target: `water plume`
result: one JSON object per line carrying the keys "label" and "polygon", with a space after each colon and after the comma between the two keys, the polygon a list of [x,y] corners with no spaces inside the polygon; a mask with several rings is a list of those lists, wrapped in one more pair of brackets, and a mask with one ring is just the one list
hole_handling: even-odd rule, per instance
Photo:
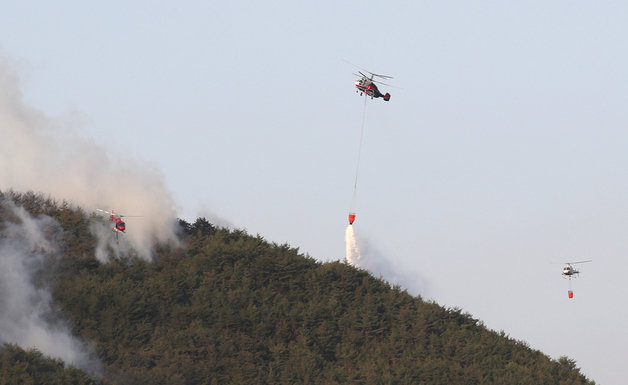
{"label": "water plume", "polygon": [[352,224],[346,227],[345,238],[346,256],[347,262],[356,267],[360,267],[360,255]]}
{"label": "water plume", "polygon": [[402,265],[385,257],[383,253],[379,252],[371,243],[356,236],[354,225],[348,225],[345,234],[346,259],[348,263],[355,267],[367,270],[375,276],[383,279],[394,285],[399,285],[413,295],[418,295],[425,291],[425,280],[421,277],[419,273],[406,270]]}

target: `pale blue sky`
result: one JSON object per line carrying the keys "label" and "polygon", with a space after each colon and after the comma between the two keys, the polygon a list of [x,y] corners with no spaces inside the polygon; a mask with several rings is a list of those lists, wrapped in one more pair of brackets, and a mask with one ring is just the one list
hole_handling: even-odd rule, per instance
{"label": "pale blue sky", "polygon": [[[363,101],[353,90],[354,70],[343,58],[375,72],[394,76],[391,101],[369,100],[358,190],[356,233],[388,274],[427,299],[465,310],[494,329],[503,331],[556,358],[564,354],[575,359],[586,375],[602,384],[621,384],[628,375],[624,362],[628,335],[624,327],[628,312],[622,304],[628,292],[621,273],[628,268],[625,231],[628,215],[626,167],[628,84],[628,4],[618,1],[504,1],[374,2],[321,1],[310,4],[285,1],[227,2],[132,2],[26,1],[0,7],[0,50],[20,76],[24,101],[51,116],[69,118],[82,136],[108,148],[111,156],[147,162],[162,173],[183,218],[190,219],[203,215],[279,243],[285,242],[322,261],[344,258],[344,231],[352,195]],[[575,299],[567,300],[567,282],[560,278],[561,266],[549,263],[593,258],[573,285]]]}

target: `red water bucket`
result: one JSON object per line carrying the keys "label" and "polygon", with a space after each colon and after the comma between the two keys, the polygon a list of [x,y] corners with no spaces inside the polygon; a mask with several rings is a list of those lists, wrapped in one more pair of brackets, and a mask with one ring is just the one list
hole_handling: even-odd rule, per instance
{"label": "red water bucket", "polygon": [[573,291],[571,290],[568,291],[568,296],[569,298],[573,298]]}
{"label": "red water bucket", "polygon": [[351,225],[352,225],[355,219],[356,215],[353,213],[349,213],[348,218],[350,226]]}

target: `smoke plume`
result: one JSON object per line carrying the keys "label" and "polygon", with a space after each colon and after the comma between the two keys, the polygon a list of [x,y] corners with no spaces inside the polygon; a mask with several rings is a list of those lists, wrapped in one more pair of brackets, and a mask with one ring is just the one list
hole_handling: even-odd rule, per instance
{"label": "smoke plume", "polygon": [[2,222],[0,234],[0,343],[13,343],[25,348],[35,348],[49,356],[61,359],[89,373],[100,375],[102,365],[97,361],[88,345],[72,335],[67,325],[56,317],[48,287],[38,287],[34,284],[36,276],[44,269],[45,258],[58,258],[55,236],[60,233],[61,228],[52,218],[45,216],[33,218],[22,207],[16,207],[11,201],[5,200],[0,203],[8,209],[6,213],[13,220]]}
{"label": "smoke plume", "polygon": [[367,241],[359,239],[356,235],[353,225],[348,225],[345,234],[346,258],[347,262],[356,267],[367,270],[377,277],[379,277],[394,285],[399,285],[413,295],[418,295],[424,292],[425,286],[425,281],[418,273],[405,270],[403,266],[387,258]]}
{"label": "smoke plume", "polygon": [[[73,130],[70,119],[51,119],[23,102],[17,75],[11,69],[7,59],[0,56],[0,157],[0,190],[30,191],[47,194],[57,199],[66,200],[90,213],[97,209],[112,210],[120,214],[143,216],[128,221],[124,242],[137,251],[140,256],[150,259],[152,246],[156,242],[176,242],[175,229],[176,217],[173,199],[164,184],[162,175],[151,166],[127,159],[112,158],[102,146],[80,136]],[[96,253],[103,262],[108,258],[105,246],[115,241],[111,231],[102,231],[95,226],[94,232],[99,238],[101,247]]]}

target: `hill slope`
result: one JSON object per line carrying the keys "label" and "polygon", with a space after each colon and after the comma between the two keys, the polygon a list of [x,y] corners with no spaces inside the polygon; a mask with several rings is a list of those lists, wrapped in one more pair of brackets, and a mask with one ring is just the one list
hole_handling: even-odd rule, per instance
{"label": "hill slope", "polygon": [[39,197],[13,194],[13,198],[36,214],[47,214],[57,219],[63,228],[64,256],[55,262],[43,277],[41,282],[51,282],[55,302],[73,326],[74,332],[93,343],[104,367],[104,376],[113,383],[138,384],[418,384],[595,384],[580,373],[573,360],[564,357],[556,361],[501,333],[488,330],[482,323],[457,309],[447,309],[426,301],[341,262],[321,263],[305,256],[287,245],[276,245],[241,231],[218,228],[200,218],[193,224],[180,222],[185,246],[175,249],[166,245],[158,246],[154,262],[123,257],[102,265],[90,254],[95,242],[85,229],[89,219],[84,213]]}

